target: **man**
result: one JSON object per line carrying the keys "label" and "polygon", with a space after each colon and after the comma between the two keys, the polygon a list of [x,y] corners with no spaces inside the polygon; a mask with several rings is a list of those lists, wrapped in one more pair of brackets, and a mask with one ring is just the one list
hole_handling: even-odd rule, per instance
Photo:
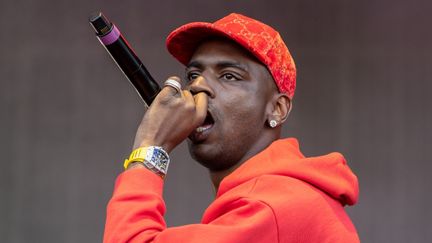
{"label": "man", "polygon": [[[286,120],[291,109],[295,86],[295,68],[293,59],[278,33],[270,27],[256,20],[237,14],[231,14],[213,23],[190,23],[175,30],[167,37],[167,46],[170,53],[186,66],[186,88],[182,90],[177,77],[170,78],[147,111],[137,131],[133,153],[125,162],[125,171],[117,179],[113,196],[108,205],[104,242],[320,242],[359,242],[355,228],[342,207],[347,204],[352,205],[357,201],[358,193],[357,179],[348,167],[342,155],[334,153],[319,157],[305,158],[300,151],[294,138],[280,139],[281,125]],[[170,151],[187,138],[191,156],[208,169],[217,194],[215,200],[204,213],[201,224],[167,228],[163,217],[165,210],[162,194],[163,181],[168,165]]]}

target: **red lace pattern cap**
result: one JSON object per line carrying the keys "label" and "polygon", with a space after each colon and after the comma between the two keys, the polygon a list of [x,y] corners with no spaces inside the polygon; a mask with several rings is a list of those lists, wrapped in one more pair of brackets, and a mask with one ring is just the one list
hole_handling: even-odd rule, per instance
{"label": "red lace pattern cap", "polygon": [[166,44],[169,52],[179,61],[185,65],[187,65],[195,50],[201,41],[212,36],[225,36],[243,46],[261,61],[269,70],[280,92],[285,93],[291,98],[294,96],[296,85],[296,69],[294,61],[287,47],[278,32],[271,27],[257,20],[235,13],[233,13],[213,23],[201,22],[195,22],[184,25],[171,32],[167,38]]}

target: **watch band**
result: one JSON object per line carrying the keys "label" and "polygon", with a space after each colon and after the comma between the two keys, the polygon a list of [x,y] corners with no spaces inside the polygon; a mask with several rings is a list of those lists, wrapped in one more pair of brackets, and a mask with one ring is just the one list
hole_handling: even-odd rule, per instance
{"label": "watch band", "polygon": [[129,158],[124,161],[124,167],[126,170],[130,163],[137,162],[143,163],[146,168],[157,174],[163,178],[167,174],[168,166],[170,161],[168,153],[161,147],[155,146],[151,146],[147,147],[141,147],[136,149],[130,154]]}

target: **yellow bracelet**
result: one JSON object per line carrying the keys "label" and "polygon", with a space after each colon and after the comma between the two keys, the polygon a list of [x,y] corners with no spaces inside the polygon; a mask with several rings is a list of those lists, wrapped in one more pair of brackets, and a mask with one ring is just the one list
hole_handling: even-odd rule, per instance
{"label": "yellow bracelet", "polygon": [[125,160],[124,164],[124,168],[127,169],[130,163],[135,162],[141,162],[143,163],[146,157],[147,149],[147,147],[141,147],[134,150],[133,151],[130,155],[128,159]]}
{"label": "yellow bracelet", "polygon": [[162,147],[154,146],[147,147],[141,147],[134,150],[131,154],[128,159],[125,160],[124,165],[125,171],[131,163],[134,162],[138,162],[142,163],[148,169],[155,173],[164,178],[167,172],[170,160],[168,154]]}

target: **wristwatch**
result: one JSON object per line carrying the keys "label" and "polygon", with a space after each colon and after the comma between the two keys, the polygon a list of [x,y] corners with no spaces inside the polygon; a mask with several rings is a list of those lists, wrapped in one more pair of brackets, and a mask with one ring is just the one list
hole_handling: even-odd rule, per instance
{"label": "wristwatch", "polygon": [[153,172],[164,178],[167,172],[169,163],[170,161],[168,153],[161,147],[155,146],[150,146],[146,147],[141,147],[134,150],[131,154],[128,159],[126,159],[124,163],[124,167],[126,170],[130,163],[135,162],[139,162],[144,164],[144,166]]}

